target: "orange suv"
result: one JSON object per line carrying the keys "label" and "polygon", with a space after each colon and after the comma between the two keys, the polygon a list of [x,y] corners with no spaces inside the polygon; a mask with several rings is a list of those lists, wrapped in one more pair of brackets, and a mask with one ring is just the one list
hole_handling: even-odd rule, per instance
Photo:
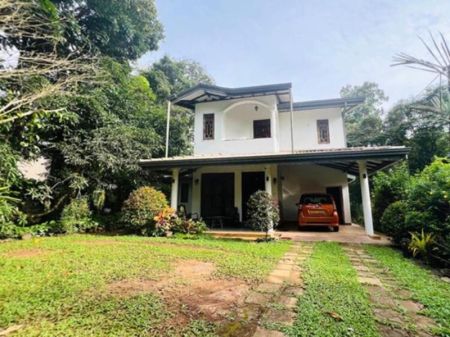
{"label": "orange suv", "polygon": [[304,194],[302,195],[298,204],[298,224],[300,229],[301,229],[307,226],[328,226],[335,232],[339,231],[339,217],[333,197],[329,194],[314,193],[310,194]]}

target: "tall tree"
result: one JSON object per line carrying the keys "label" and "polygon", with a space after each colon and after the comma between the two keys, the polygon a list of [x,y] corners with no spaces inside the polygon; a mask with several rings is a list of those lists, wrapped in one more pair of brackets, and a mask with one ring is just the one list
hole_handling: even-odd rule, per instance
{"label": "tall tree", "polygon": [[158,102],[164,102],[170,96],[195,85],[201,83],[211,84],[214,83],[213,79],[209,76],[200,64],[194,61],[188,60],[175,60],[166,55],[158,61],[153,64],[150,69],[142,72],[142,73],[148,80],[157,97]]}
{"label": "tall tree", "polygon": [[382,105],[389,98],[385,95],[384,91],[379,88],[378,84],[371,82],[365,82],[361,85],[355,85],[357,86],[348,85],[342,88],[340,94],[342,98],[351,97],[365,97],[365,102],[346,113],[344,117],[347,134],[347,141],[350,146],[357,146],[376,145],[380,143],[380,136],[382,129],[382,116],[384,112]]}
{"label": "tall tree", "polygon": [[59,12],[67,23],[64,27],[64,34],[67,41],[66,48],[80,50],[93,49],[103,54],[119,60],[135,60],[146,52],[156,50],[159,42],[163,37],[163,28],[157,17],[157,12],[154,0],[52,0],[57,6]]}

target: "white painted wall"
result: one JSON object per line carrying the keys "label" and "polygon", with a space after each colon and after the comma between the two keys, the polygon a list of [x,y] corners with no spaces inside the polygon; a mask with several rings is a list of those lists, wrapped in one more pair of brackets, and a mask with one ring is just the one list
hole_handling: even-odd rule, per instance
{"label": "white painted wall", "polygon": [[348,189],[347,174],[341,171],[312,164],[306,164],[302,165],[280,165],[278,169],[282,187],[282,198],[281,209],[284,221],[297,221],[297,204],[302,193],[325,193],[327,187],[331,187],[342,186],[343,194],[344,223],[351,223],[350,203]]}
{"label": "white painted wall", "polygon": [[[250,154],[291,151],[290,120],[290,112],[278,113],[276,97],[272,95],[254,98],[200,103],[196,105],[194,129],[194,155],[213,154]],[[341,148],[346,146],[346,139],[342,114],[340,108],[320,109],[300,111],[294,111],[294,150],[300,150]],[[271,138],[253,139],[253,121],[259,119],[271,119]],[[215,117],[215,140],[203,140],[203,114],[214,113]],[[330,144],[318,144],[317,123],[319,119],[329,119]],[[255,112],[255,106],[259,108]]]}
{"label": "white painted wall", "polygon": [[[339,108],[331,109],[319,109],[300,111],[294,111],[293,125],[294,133],[294,150],[323,149],[341,148],[346,147],[346,139],[342,114]],[[290,123],[290,112],[283,112],[279,114],[279,145],[280,151],[291,151]],[[330,144],[319,144],[317,130],[317,120],[329,119]]]}

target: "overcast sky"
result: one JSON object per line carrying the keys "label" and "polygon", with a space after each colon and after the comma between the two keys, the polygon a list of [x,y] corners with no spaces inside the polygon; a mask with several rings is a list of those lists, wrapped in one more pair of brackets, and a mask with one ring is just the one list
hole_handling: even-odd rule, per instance
{"label": "overcast sky", "polygon": [[435,77],[431,74],[419,72],[402,67],[390,67],[394,55],[399,52],[406,52],[415,56],[428,56],[417,36],[428,38],[428,30],[434,33],[443,32],[450,39],[450,0],[231,0],[157,0],[159,16],[164,26],[166,36],[158,51],[150,53],[141,58],[137,64],[141,67],[146,67],[165,54],[180,59],[192,59],[201,63],[218,85],[233,87],[288,82],[292,82],[295,101],[338,97],[340,88],[347,84],[360,84],[365,81],[376,81],[390,98],[387,108],[401,99],[406,99],[416,95]]}

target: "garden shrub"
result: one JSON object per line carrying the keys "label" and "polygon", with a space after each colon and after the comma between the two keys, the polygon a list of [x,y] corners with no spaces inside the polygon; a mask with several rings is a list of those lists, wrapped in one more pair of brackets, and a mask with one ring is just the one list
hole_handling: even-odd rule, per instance
{"label": "garden shrub", "polygon": [[409,246],[412,238],[417,233],[424,233],[423,236],[430,235],[435,239],[430,243],[431,249],[426,250],[431,256],[423,258],[432,262],[437,262],[450,265],[450,163],[447,159],[437,158],[421,172],[411,177],[405,181],[406,176],[398,172],[394,173],[395,177],[381,176],[375,183],[378,189],[379,198],[375,200],[375,206],[380,210],[387,204],[386,200],[381,201],[383,197],[382,191],[388,191],[385,199],[402,199],[390,203],[384,210],[380,222],[380,230],[392,237],[395,243],[401,245],[405,250]]}
{"label": "garden shrub", "polygon": [[409,237],[409,231],[414,228],[409,228],[406,222],[406,218],[408,205],[405,201],[396,201],[391,204],[385,209],[380,221],[380,229],[386,234],[392,237],[395,243],[400,244],[402,240]]}
{"label": "garden shrub", "polygon": [[264,191],[258,191],[251,195],[247,203],[247,217],[248,215],[247,225],[252,228],[258,230],[263,231],[267,233],[278,225],[280,219],[278,206],[276,204],[272,199],[271,195]]}
{"label": "garden shrub", "polygon": [[187,219],[185,218],[180,217],[175,219],[174,220],[172,229],[174,233],[191,234],[197,234],[195,235],[203,234],[207,229],[207,227],[204,221],[200,220]]}
{"label": "garden shrub", "polygon": [[404,199],[405,195],[410,183],[410,175],[406,163],[404,163],[386,172],[380,172],[375,175],[373,179],[372,197],[373,207],[373,215],[375,228],[384,231],[381,227],[381,218],[386,208],[391,204],[397,201]]}
{"label": "garden shrub", "polygon": [[146,235],[153,232],[155,228],[155,218],[162,210],[168,206],[167,199],[163,193],[150,186],[143,186],[132,192],[122,207],[122,214],[121,221],[124,227],[131,232]]}
{"label": "garden shrub", "polygon": [[67,205],[63,209],[59,223],[53,228],[54,232],[59,233],[66,233],[68,234],[78,232],[84,232],[95,229],[99,225],[91,219],[91,213],[88,200],[86,197],[82,197],[74,199]]}

